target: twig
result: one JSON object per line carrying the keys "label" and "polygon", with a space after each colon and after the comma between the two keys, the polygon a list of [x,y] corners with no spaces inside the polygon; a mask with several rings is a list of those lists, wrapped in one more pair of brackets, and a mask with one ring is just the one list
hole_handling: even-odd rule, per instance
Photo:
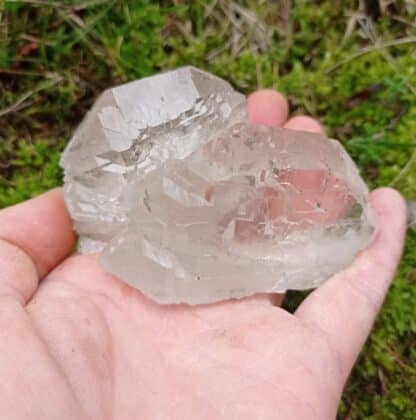
{"label": "twig", "polygon": [[[364,19],[358,20],[364,34],[375,46],[380,45],[380,37],[378,36],[376,28],[373,23],[371,19],[366,18]],[[400,75],[404,73],[404,72],[400,67],[399,63],[395,59],[389,52],[389,51],[385,49],[381,49],[380,53],[383,57],[390,65],[396,73]],[[414,87],[406,81],[405,82],[408,88],[416,96],[416,91]]]}
{"label": "twig", "polygon": [[84,10],[89,8],[94,7],[101,5],[108,4],[108,0],[84,0],[82,4],[75,5],[70,8],[75,11],[79,11]]}
{"label": "twig", "polygon": [[415,149],[412,154],[410,158],[406,164],[400,171],[398,175],[390,182],[389,186],[393,187],[394,186],[398,184],[401,180],[407,176],[416,160],[416,149]]}
{"label": "twig", "polygon": [[25,101],[40,91],[48,89],[61,81],[63,77],[59,76],[54,79],[42,85],[35,89],[28,91],[19,98],[16,102],[5,108],[0,111],[0,117],[10,113],[15,112],[21,109],[26,106]]}
{"label": "twig", "polygon": [[83,10],[100,5],[108,3],[108,0],[86,0],[81,4],[70,6],[68,6],[58,1],[44,0],[3,0],[7,3],[20,3],[31,4],[37,6],[50,6],[56,8],[63,8],[65,7],[71,10],[75,11],[79,11]]}
{"label": "twig", "polygon": [[221,46],[210,51],[206,54],[205,58],[207,61],[211,61],[212,60],[219,55],[230,48],[233,40],[229,39],[228,40],[224,42]]}
{"label": "twig", "polygon": [[27,92],[19,98],[16,102],[0,111],[0,117],[12,112],[15,112],[21,109],[25,106],[24,102],[34,94],[37,93],[33,90]]}
{"label": "twig", "polygon": [[35,76],[41,76],[45,73],[32,71],[27,70],[23,70],[10,68],[0,68],[0,75],[3,74],[16,75]]}
{"label": "twig", "polygon": [[205,6],[204,17],[206,19],[208,19],[211,15],[216,7],[219,0],[213,0],[211,4]]}
{"label": "twig", "polygon": [[410,27],[416,28],[416,23],[396,15],[392,17],[392,19],[405,24],[405,25],[412,26]]}
{"label": "twig", "polygon": [[371,52],[383,50],[383,49],[401,45],[413,43],[416,43],[416,37],[406,37],[387,42],[381,45],[378,45],[367,47],[355,53],[326,70],[326,75],[332,72],[338,68],[361,56],[362,56]]}
{"label": "twig", "polygon": [[46,6],[59,7],[63,6],[58,2],[56,2],[49,0],[5,0],[5,3],[22,3],[37,6]]}

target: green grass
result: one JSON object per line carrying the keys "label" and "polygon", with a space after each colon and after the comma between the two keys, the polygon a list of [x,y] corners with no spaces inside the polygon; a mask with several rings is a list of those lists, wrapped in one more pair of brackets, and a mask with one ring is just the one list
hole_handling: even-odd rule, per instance
{"label": "green grass", "polygon": [[[4,1],[0,4],[0,205],[5,206],[20,201],[61,183],[61,173],[58,167],[59,155],[72,132],[101,90],[108,86],[186,64],[192,64],[222,76],[243,92],[248,93],[261,86],[274,87],[288,95],[293,113],[308,113],[318,118],[325,124],[330,135],[339,138],[359,165],[363,176],[371,187],[393,184],[408,197],[416,197],[416,164],[407,164],[415,152],[416,116],[416,5],[410,1],[392,1],[388,9],[380,10],[381,1],[245,1],[120,1],[54,1],[42,0]],[[416,419],[416,233],[409,233],[402,263],[379,319],[347,386],[339,412],[340,419]],[[287,304],[293,306],[300,295],[294,295]]]}

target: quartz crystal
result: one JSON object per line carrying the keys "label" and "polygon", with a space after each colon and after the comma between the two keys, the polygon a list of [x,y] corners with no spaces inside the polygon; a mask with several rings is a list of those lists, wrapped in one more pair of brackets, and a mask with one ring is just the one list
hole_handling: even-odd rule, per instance
{"label": "quartz crystal", "polygon": [[288,289],[309,289],[317,286],[350,263],[357,252],[369,244],[374,230],[374,221],[367,199],[368,191],[355,165],[339,142],[318,134],[252,125],[248,121],[245,109],[245,98],[222,79],[192,67],[186,67],[105,90],[74,134],[62,158],[62,165],[65,171],[65,198],[80,239],[79,252],[102,251],[99,261],[103,267],[156,301],[163,303],[207,303],[225,299],[242,297],[261,292],[282,292]]}

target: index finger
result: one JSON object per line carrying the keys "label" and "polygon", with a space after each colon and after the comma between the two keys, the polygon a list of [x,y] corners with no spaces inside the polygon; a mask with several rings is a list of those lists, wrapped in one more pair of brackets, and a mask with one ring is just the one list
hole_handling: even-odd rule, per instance
{"label": "index finger", "polygon": [[23,303],[29,299],[36,289],[39,278],[43,277],[64,259],[72,250],[75,244],[75,235],[72,229],[72,223],[66,208],[61,191],[57,189],[48,192],[36,198],[0,211],[0,295],[12,294],[20,299]]}

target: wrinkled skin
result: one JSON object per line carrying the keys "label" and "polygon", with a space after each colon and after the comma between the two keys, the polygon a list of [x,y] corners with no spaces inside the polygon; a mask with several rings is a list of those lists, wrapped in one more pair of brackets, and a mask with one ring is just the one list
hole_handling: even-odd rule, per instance
{"label": "wrinkled skin", "polygon": [[[256,296],[252,298],[196,307],[181,306],[159,306],[99,268],[94,256],[70,256],[75,240],[60,190],[55,190],[30,201],[0,212],[0,376],[0,411],[2,419],[98,419],[102,420],[157,419],[199,420],[224,419],[334,419],[343,387],[380,307],[400,257],[405,229],[405,205],[399,194],[389,188],[372,192],[371,200],[379,219],[380,228],[371,246],[360,254],[349,268],[335,276],[308,296],[293,316],[277,306],[280,297]],[[260,91],[250,96],[248,104],[250,118],[257,123],[314,131],[323,130],[317,122],[307,117],[297,117],[287,120],[287,103],[281,95],[272,91]]]}

